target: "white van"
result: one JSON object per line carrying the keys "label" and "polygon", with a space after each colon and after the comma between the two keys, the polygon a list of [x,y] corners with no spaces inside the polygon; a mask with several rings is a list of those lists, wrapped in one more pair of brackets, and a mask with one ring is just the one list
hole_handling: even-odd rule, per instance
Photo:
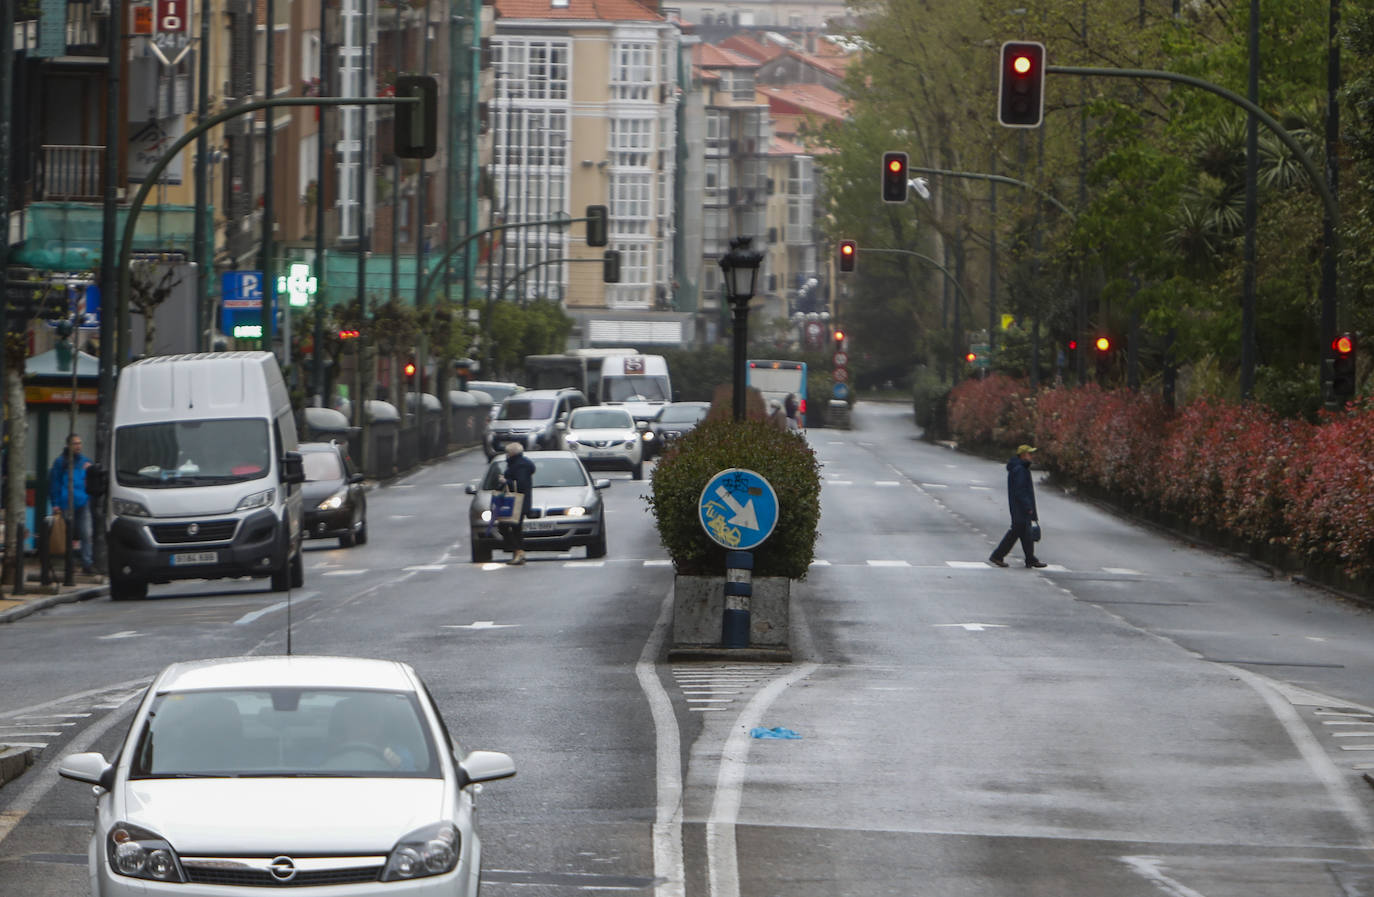
{"label": "white van", "polygon": [[111,598],[117,600],[145,598],[148,584],[185,579],[270,576],[274,591],[303,585],[301,488],[304,474],[289,397],[274,355],[269,352],[223,352],[149,357],[120,370],[116,395],[106,507]]}
{"label": "white van", "polygon": [[602,359],[600,386],[600,404],[621,406],[630,411],[636,421],[651,421],[665,405],[674,400],[667,363],[662,355],[614,355]]}

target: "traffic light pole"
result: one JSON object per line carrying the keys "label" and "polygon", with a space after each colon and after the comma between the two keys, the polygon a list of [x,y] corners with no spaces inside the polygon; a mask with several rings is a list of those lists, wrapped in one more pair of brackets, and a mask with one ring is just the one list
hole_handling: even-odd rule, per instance
{"label": "traffic light pole", "polygon": [[910,166],[908,170],[912,172],[982,180],[1016,186],[1033,192],[1072,218],[1076,218],[1076,214],[1056,198],[1031,184],[1014,178],[995,174]]}

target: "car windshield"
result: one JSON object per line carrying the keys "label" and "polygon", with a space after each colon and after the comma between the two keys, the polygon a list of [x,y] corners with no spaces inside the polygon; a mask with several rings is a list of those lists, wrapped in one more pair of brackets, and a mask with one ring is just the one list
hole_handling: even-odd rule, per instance
{"label": "car windshield", "polygon": [[121,427],[115,433],[115,464],[117,480],[120,484],[153,488],[224,484],[265,477],[270,469],[268,425],[265,419],[248,418],[192,421],[170,421]]}
{"label": "car windshield", "polygon": [[663,402],[668,400],[667,385],[662,376],[636,376],[621,376],[603,377],[602,382],[603,401],[617,402],[636,401]]}
{"label": "car windshield", "polygon": [[[559,457],[555,458],[531,459],[535,464],[535,471],[532,480],[532,487],[543,488],[577,486],[586,486],[588,482],[587,475],[580,461],[575,458]],[[502,458],[493,462],[484,478],[481,488],[485,490],[494,490],[502,487],[505,462]]]}
{"label": "car windshield", "polygon": [[467,388],[470,390],[482,391],[488,394],[494,402],[499,403],[504,399],[516,391],[518,387],[494,383],[470,382]]}
{"label": "car windshield", "polygon": [[570,416],[568,424],[570,429],[614,428],[629,429],[634,427],[633,419],[628,412],[612,409],[587,408],[574,411]]}
{"label": "car windshield", "polygon": [[256,688],[173,693],[158,695],[138,737],[130,773],[130,779],[209,777],[376,777],[439,778],[442,774],[430,728],[415,696],[409,693],[323,688]]}
{"label": "car windshield", "polygon": [[708,411],[708,407],[686,406],[668,406],[660,414],[659,421],[666,423],[695,423],[704,418]]}
{"label": "car windshield", "polygon": [[307,481],[319,481],[338,480],[343,478],[342,463],[336,451],[313,451],[302,453],[305,476]]}
{"label": "car windshield", "polygon": [[553,399],[522,399],[510,398],[502,403],[498,420],[544,420],[551,416],[555,403]]}

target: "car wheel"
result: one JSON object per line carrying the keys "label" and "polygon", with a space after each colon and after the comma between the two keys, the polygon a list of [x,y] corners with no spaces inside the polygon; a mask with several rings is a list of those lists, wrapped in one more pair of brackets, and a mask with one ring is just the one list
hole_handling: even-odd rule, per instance
{"label": "car wheel", "polygon": [[594,541],[587,546],[587,558],[603,558],[607,553],[606,530],[604,521]]}
{"label": "car wheel", "polygon": [[288,560],[282,564],[280,568],[272,572],[270,578],[270,587],[272,591],[287,591],[290,587],[290,561]]}
{"label": "car wheel", "polygon": [[643,480],[643,461],[641,460],[635,464],[632,470],[632,476],[634,480]]}
{"label": "car wheel", "polygon": [[289,574],[290,586],[293,588],[302,588],[304,585],[304,574],[303,555],[299,549],[289,563]]}
{"label": "car wheel", "polygon": [[346,533],[339,535],[339,541],[340,547],[345,548],[353,547],[356,543],[356,524],[351,523],[349,529]]}
{"label": "car wheel", "polygon": [[355,536],[355,544],[360,545],[366,544],[368,540],[368,534],[366,517],[361,521],[361,526]]}
{"label": "car wheel", "polygon": [[148,584],[144,581],[133,578],[110,576],[110,596],[112,601],[142,600],[147,598]]}

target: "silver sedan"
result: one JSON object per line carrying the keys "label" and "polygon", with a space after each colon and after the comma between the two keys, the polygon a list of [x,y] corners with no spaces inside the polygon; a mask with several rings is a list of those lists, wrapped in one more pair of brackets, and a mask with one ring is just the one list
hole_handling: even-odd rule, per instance
{"label": "silver sedan", "polygon": [[[533,493],[522,528],[522,540],[525,550],[566,550],[580,546],[586,546],[588,558],[603,558],[607,551],[605,515],[600,491],[610,487],[609,479],[591,480],[583,464],[574,453],[566,451],[532,451],[523,454],[535,464],[532,486]],[[482,481],[467,485],[467,493],[474,496],[469,509],[471,549],[473,563],[491,561],[493,549],[502,547],[503,537],[491,514],[491,500],[494,493],[502,488],[505,458],[492,461]]]}

